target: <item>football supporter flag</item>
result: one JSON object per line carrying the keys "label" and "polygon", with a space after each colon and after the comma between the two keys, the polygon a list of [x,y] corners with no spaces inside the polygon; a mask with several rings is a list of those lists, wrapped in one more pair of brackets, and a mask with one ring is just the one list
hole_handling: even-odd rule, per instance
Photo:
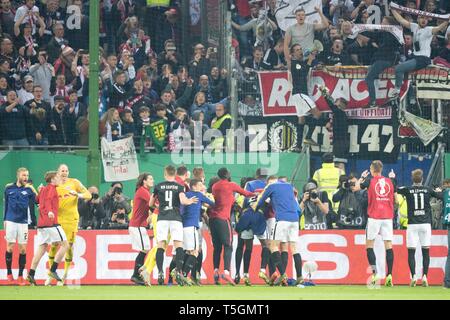
{"label": "football supporter flag", "polygon": [[146,136],[148,136],[147,131],[148,130],[156,150],[159,153],[163,152],[163,149],[165,145],[167,132],[166,131],[167,126],[167,122],[164,118],[155,122],[150,123],[150,124],[151,125],[146,128]]}
{"label": "football supporter flag", "polygon": [[423,143],[426,146],[436,138],[441,132],[444,128],[438,124],[435,123],[429,120],[427,120],[405,111],[404,116],[405,120],[409,123]]}
{"label": "football supporter flag", "polygon": [[315,11],[315,7],[322,9],[322,0],[282,0],[278,2],[277,7],[275,11],[275,15],[279,26],[285,32],[289,26],[296,24],[295,12],[297,9],[304,8],[306,15],[306,21],[309,23],[320,22],[321,20],[320,15]]}
{"label": "football supporter flag", "polygon": [[139,175],[139,171],[136,152],[132,136],[124,139],[117,140],[109,143],[105,138],[102,138],[101,143],[101,153],[104,171],[104,178],[106,182],[120,181],[124,181],[136,179]]}

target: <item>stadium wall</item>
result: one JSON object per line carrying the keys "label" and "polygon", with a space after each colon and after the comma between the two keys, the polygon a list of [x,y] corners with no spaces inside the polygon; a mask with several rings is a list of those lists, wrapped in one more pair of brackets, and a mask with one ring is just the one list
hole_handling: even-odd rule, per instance
{"label": "stadium wall", "polygon": [[[271,168],[271,174],[283,175],[291,177],[299,158],[306,155],[295,153],[241,153],[243,154],[224,155],[222,164],[217,157],[215,163],[209,158],[192,156],[173,156],[169,154],[147,154],[142,158],[138,156],[140,173],[146,171],[151,173],[157,182],[163,181],[163,169],[165,165],[172,164],[177,165],[184,163],[190,171],[195,167],[202,166],[205,170],[205,174],[208,179],[216,175],[219,168],[225,166],[231,171],[233,181],[240,183],[241,177],[254,176],[257,167],[264,167]],[[87,187],[87,159],[86,155],[44,151],[0,151],[0,184],[2,188],[8,183],[15,181],[16,169],[20,167],[28,168],[35,187],[44,182],[43,177],[46,171],[55,170],[59,164],[64,163],[69,166],[70,177],[77,178]],[[298,187],[304,184],[308,178],[307,165],[306,161],[302,161],[301,165],[306,167],[298,169],[295,184]],[[134,197],[135,180],[123,182],[125,196]],[[4,193],[0,191],[0,228],[3,228],[3,201]],[[100,188],[100,195],[104,195],[110,187],[111,183],[102,181]]]}
{"label": "stadium wall", "polygon": [[[322,284],[366,284],[371,274],[366,257],[364,230],[334,230],[330,231],[302,231],[298,239],[297,247],[302,256],[303,261],[315,261],[319,269],[311,275],[314,282]],[[73,267],[69,272],[68,285],[99,284],[131,284],[130,280],[133,270],[134,262],[137,253],[131,249],[131,241],[127,231],[108,230],[84,231],[79,232],[76,239],[73,263]],[[436,230],[432,232],[430,255],[430,267],[428,275],[429,283],[433,285],[442,285],[445,264],[447,253],[447,231]],[[406,231],[394,231],[393,246],[395,258],[393,273],[394,283],[398,285],[409,285],[409,271],[407,259],[408,255],[406,245]],[[202,272],[202,283],[213,284],[212,245],[210,236],[208,232],[204,232],[203,250],[204,254],[204,260]],[[250,269],[250,277],[253,284],[263,284],[258,277],[261,249],[259,241],[255,238]],[[375,245],[375,253],[377,257],[377,267],[380,275],[385,274],[385,259],[384,246],[381,239],[377,238]],[[37,269],[35,277],[39,284],[43,283],[46,276],[46,267],[47,256],[45,255]],[[27,254],[29,258],[27,264],[28,270],[35,245],[36,231],[32,230],[30,234]],[[0,259],[0,285],[6,284],[6,268],[4,259]],[[416,250],[417,275],[421,277],[421,250]],[[293,269],[293,261],[289,260],[287,274],[289,278],[297,278]],[[164,262],[167,273],[171,259],[172,249],[170,245]],[[13,258],[13,273],[16,277],[18,270],[17,258]],[[5,251],[5,241],[0,241],[0,253]],[[156,267],[151,280],[156,284],[157,274]],[[234,234],[233,245],[235,250],[238,236]],[[231,273],[235,274],[234,252]],[[0,238],[4,237],[4,231],[0,231]],[[13,257],[18,256],[17,247]]]}

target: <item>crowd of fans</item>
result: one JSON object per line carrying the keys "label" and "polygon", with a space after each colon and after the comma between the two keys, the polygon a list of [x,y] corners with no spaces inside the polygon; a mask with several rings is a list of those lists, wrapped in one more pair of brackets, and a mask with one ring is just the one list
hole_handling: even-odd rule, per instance
{"label": "crowd of fans", "polygon": [[[324,0],[322,10],[317,7],[320,18],[313,24],[297,13],[295,18],[297,23],[283,32],[278,25],[275,15],[277,0],[259,1],[250,1],[230,0],[230,7],[233,17],[234,44],[236,51],[236,56],[242,71],[240,80],[238,114],[245,119],[246,116],[260,116],[262,112],[260,89],[256,72],[264,70],[287,70],[290,59],[290,47],[297,43],[301,45],[305,61],[310,54],[315,54],[312,67],[353,65],[354,66],[372,66],[372,73],[366,78],[371,96],[370,107],[375,106],[373,81],[383,69],[413,59],[413,29],[404,27],[404,21],[416,23],[417,16],[403,14],[398,18],[388,9],[389,16],[385,16],[387,7],[382,0]],[[430,58],[434,64],[446,67],[450,67],[450,28],[446,29],[449,21],[426,18],[429,26],[436,27],[436,32],[431,33]],[[361,32],[353,35],[352,29],[355,24],[376,24],[403,25],[404,45],[396,47],[396,41],[386,37],[388,40],[378,36],[377,32]],[[406,7],[426,11],[430,13],[443,14],[450,12],[450,7],[448,1],[427,0],[421,1],[400,0],[395,2]],[[417,106],[417,101],[412,88],[407,99],[408,110],[425,118],[429,118]],[[385,62],[379,63],[379,60],[393,60]],[[372,17],[378,13],[378,20]],[[409,64],[403,64],[404,70]],[[373,10],[374,5],[379,10]],[[321,117],[328,118],[328,114]],[[368,7],[372,7],[369,13]]]}
{"label": "crowd of fans", "polygon": [[[110,141],[133,135],[138,146],[142,136],[146,136],[146,145],[151,144],[150,130],[145,130],[157,121],[163,120],[164,128],[159,131],[163,136],[163,148],[168,145],[170,133],[178,129],[192,130],[197,126],[205,130],[217,116],[214,111],[218,103],[226,104],[228,92],[227,84],[228,72],[216,66],[217,48],[207,47],[200,43],[194,44],[188,52],[182,52],[180,23],[181,19],[180,1],[171,1],[168,7],[146,5],[148,1],[136,0],[102,0],[100,4],[100,69],[99,90],[100,134]],[[27,0],[23,1],[1,0],[0,5],[1,38],[0,45],[0,145],[18,146],[55,145],[87,145],[89,121],[88,113],[89,55],[88,49],[89,39],[89,3],[85,0]]]}

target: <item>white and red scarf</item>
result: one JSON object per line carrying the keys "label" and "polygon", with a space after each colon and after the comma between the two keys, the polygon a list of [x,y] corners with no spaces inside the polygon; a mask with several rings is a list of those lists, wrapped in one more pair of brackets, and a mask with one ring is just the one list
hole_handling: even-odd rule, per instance
{"label": "white and red scarf", "polygon": [[446,20],[450,19],[450,14],[446,14],[444,15],[432,13],[420,10],[408,8],[403,6],[401,6],[394,2],[391,2],[390,5],[391,8],[411,15],[422,16],[439,19]]}

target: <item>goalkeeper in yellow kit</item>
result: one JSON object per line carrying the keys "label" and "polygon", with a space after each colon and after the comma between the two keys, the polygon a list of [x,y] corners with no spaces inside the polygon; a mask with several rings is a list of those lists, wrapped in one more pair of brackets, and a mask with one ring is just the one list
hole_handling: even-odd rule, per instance
{"label": "goalkeeper in yellow kit", "polygon": [[[79,220],[78,205],[78,198],[90,200],[92,196],[89,191],[85,188],[79,180],[67,177],[69,176],[69,170],[67,165],[61,164],[58,168],[57,173],[61,180],[61,184],[57,187],[57,191],[59,199],[58,220],[67,237],[68,242],[70,247],[65,256],[64,274],[62,278],[63,282],[67,277],[68,271],[71,265],[73,257],[73,246],[78,229]],[[49,254],[49,265],[52,265],[56,253],[58,248],[57,246],[52,245]],[[51,279],[50,278],[46,280],[46,285],[50,284]]]}

